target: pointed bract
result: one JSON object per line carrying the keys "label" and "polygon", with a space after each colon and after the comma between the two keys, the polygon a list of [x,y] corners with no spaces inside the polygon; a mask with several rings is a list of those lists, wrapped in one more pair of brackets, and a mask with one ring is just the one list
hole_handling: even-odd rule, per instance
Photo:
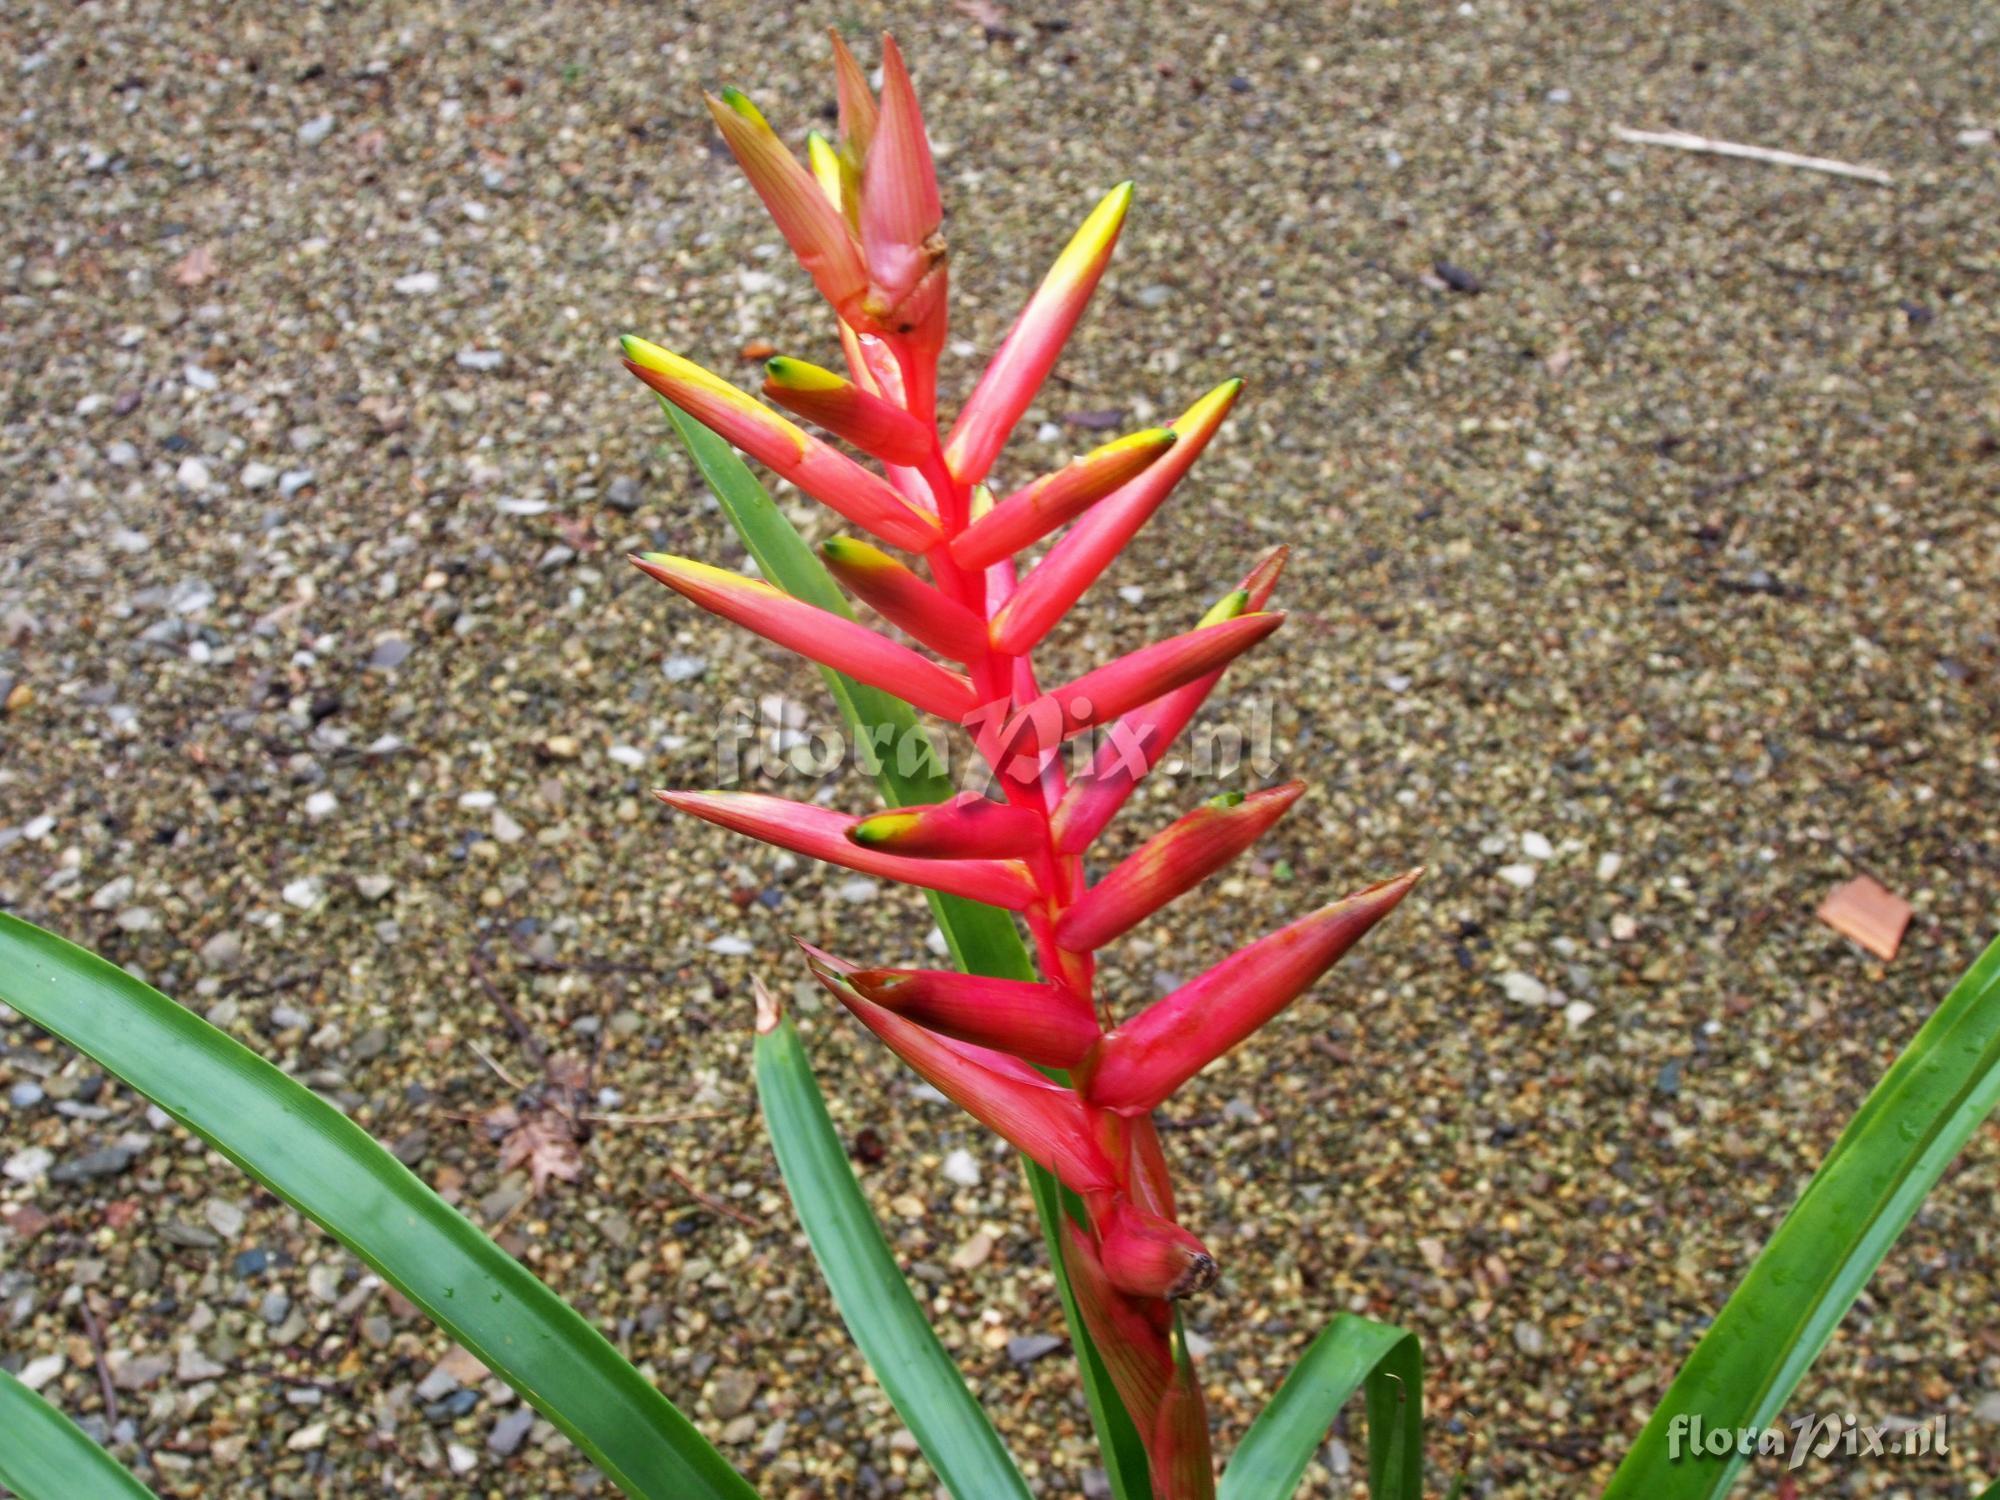
{"label": "pointed bract", "polygon": [[912,507],[888,482],[709,371],[645,340],[629,336],[623,338],[627,369],[670,402],[841,515],[892,544],[920,553],[944,539],[935,518]]}
{"label": "pointed bract", "polygon": [[761,581],[685,558],[654,553],[632,559],[640,569],[697,604],[811,660],[893,694],[923,710],[961,720],[977,707],[970,680],[854,621],[796,599]]}
{"label": "pointed bract", "polygon": [[848,982],[864,997],[946,1037],[991,1048],[1043,1066],[1059,1068],[1074,1067],[1100,1035],[1093,1007],[1083,998],[1058,986],[933,970],[863,969],[848,975]]}
{"label": "pointed bract", "polygon": [[935,440],[933,432],[900,408],[835,373],[805,361],[780,356],[769,361],[763,391],[772,400],[886,462],[905,466],[919,463],[928,455]]}
{"label": "pointed bract", "polygon": [[874,815],[857,824],[851,835],[857,843],[880,851],[926,858],[1018,858],[1045,848],[1044,820],[1027,809],[964,792],[945,803],[907,806]]}
{"label": "pointed bract", "polygon": [[[1051,831],[1058,854],[1078,854],[1096,839],[1139,782],[1166,753],[1223,675],[1219,669],[1130,712],[1108,727],[1091,768],[1077,778],[1061,798],[1051,816]],[[1205,625],[1263,609],[1273,593],[1289,551],[1281,546],[1265,557],[1237,590],[1226,596],[1202,618]]]}
{"label": "pointed bract", "polygon": [[662,790],[655,793],[661,801],[681,812],[831,864],[1013,910],[1022,909],[1035,894],[1032,883],[1019,863],[994,860],[928,860],[881,853],[856,844],[847,836],[858,818],[811,804],[758,793]]}
{"label": "pointed bract", "polygon": [[862,996],[843,975],[813,960],[813,971],[827,989],[931,1085],[1080,1194],[1104,1193],[1111,1188],[1115,1175],[1094,1140],[1081,1104],[1070,1091],[1033,1083],[989,1067],[931,1031]]}
{"label": "pointed bract", "polygon": [[1032,753],[1084,728],[1110,721],[1170,690],[1223,665],[1261,641],[1283,622],[1283,612],[1247,616],[1197,629],[1144,647],[1046,693],[1017,712],[1007,724],[1001,741],[1009,753]]}
{"label": "pointed bract", "polygon": [[1305,990],[1406,895],[1422,873],[1419,869],[1366,889],[1330,905],[1242,949],[1108,1034],[1090,1063],[1086,1094],[1093,1104],[1128,1114],[1153,1109],[1206,1065],[1247,1038]]}
{"label": "pointed bract", "polygon": [[754,105],[736,89],[723,89],[722,96],[704,95],[710,111],[738,163],[765,204],[779,230],[824,297],[844,319],[859,326],[867,291],[868,275],[860,247],[842,211],[827,199],[812,175],[782,143]]}
{"label": "pointed bract", "polygon": [[1079,1312],[1119,1396],[1143,1434],[1151,1434],[1164,1396],[1174,1377],[1174,1362],[1168,1334],[1168,1320],[1150,1309],[1165,1309],[1166,1303],[1129,1297],[1110,1282],[1086,1229],[1064,1217],[1061,1243],[1065,1265]]}
{"label": "pointed bract", "polygon": [[1214,798],[1155,835],[1064,912],[1054,929],[1057,944],[1072,951],[1092,951],[1115,939],[1229,863],[1263,836],[1304,791],[1305,783],[1298,781],[1248,794],[1232,793]]}
{"label": "pointed bract", "polygon": [[884,618],[933,650],[959,662],[970,662],[986,653],[985,624],[971,609],[935,588],[898,560],[866,542],[840,537],[821,544],[820,555],[836,578]]}
{"label": "pointed bract", "polygon": [[860,233],[870,281],[871,312],[888,330],[909,331],[930,316],[947,250],[940,230],[942,214],[932,158],[915,92],[896,44],[886,35],[883,40],[883,90],[878,121],[861,163]]}
{"label": "pointed bract", "polygon": [[1057,529],[1148,467],[1178,440],[1172,428],[1151,428],[1114,440],[1014,492],[950,542],[953,560],[963,568],[984,567],[1009,557]]}
{"label": "pointed bract", "polygon": [[1177,437],[1176,445],[1150,467],[1089,510],[1025,578],[1005,607],[992,620],[994,648],[1012,655],[1028,651],[1070,609],[1152,515],[1206,447],[1237,398],[1242,382],[1232,379],[1203,396],[1171,426]]}
{"label": "pointed bract", "polygon": [[840,139],[838,156],[845,180],[844,190],[833,194],[835,202],[842,202],[848,218],[858,227],[860,207],[860,168],[872,142],[879,114],[878,106],[861,67],[836,29],[829,28],[834,54]]}
{"label": "pointed bract", "polygon": [[1079,228],[1027,304],[980,379],[952,429],[944,456],[951,473],[962,483],[982,482],[1009,435],[1037,394],[1108,264],[1133,193],[1128,181],[1107,192]]}
{"label": "pointed bract", "polygon": [[1203,1395],[1177,1326],[1174,1344],[1175,1368],[1147,1441],[1153,1500],[1214,1500],[1216,1488],[1207,1414]]}

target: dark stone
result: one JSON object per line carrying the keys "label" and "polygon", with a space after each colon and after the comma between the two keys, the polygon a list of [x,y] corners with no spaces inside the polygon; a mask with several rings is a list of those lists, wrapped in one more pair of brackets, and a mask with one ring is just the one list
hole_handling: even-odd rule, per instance
{"label": "dark stone", "polygon": [[50,1171],[50,1181],[60,1183],[70,1183],[111,1176],[124,1172],[131,1164],[135,1153],[121,1145],[101,1149],[60,1164]]}

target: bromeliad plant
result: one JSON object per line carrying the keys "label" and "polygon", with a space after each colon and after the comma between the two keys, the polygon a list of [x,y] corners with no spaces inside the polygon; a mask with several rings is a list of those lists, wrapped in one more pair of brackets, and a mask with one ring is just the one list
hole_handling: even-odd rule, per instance
{"label": "bromeliad plant", "polygon": [[[1039,391],[1105,270],[1132,196],[1124,183],[1097,203],[1019,316],[946,432],[938,420],[938,358],[945,345],[949,259],[933,162],[915,92],[894,42],[885,40],[880,102],[836,34],[840,142],[809,137],[810,169],[793,157],[750,101],[732,89],[707,101],[725,140],[838,319],[846,375],[786,356],[769,361],[763,394],[882,464],[878,473],[689,360],[637,337],[624,339],[626,367],[674,407],[762,463],[875,539],[838,536],[818,549],[828,571],[886,622],[933,654],[767,583],[677,556],[646,554],[637,566],[687,599],[831,670],[968,728],[1000,796],[971,793],[857,817],[753,792],[661,792],[672,808],[826,862],[1020,913],[1034,942],[1036,978],[866,966],[803,944],[812,975],[923,1078],[1051,1174],[1082,1206],[1059,1223],[1060,1254],[1082,1322],[1143,1445],[1152,1492],[1163,1500],[1214,1495],[1208,1419],[1173,1305],[1215,1281],[1217,1260],[1181,1219],[1155,1116],[1179,1087],[1294,1001],[1411,890],[1416,870],[1368,887],[1253,943],[1136,1015],[1117,1017],[1094,986],[1095,953],[1249,849],[1302,794],[1303,783],[1216,798],[1169,825],[1094,884],[1084,874],[1089,847],[1207,698],[1228,665],[1283,622],[1266,608],[1285,560],[1282,548],[1263,560],[1196,625],[1052,688],[1041,685],[1032,654],[1163,502],[1218,432],[1242,385],[1227,380],[1168,425],[1130,433],[998,498],[985,485],[1003,446]],[[1088,769],[1067,777],[1063,742],[1093,729],[1104,739]],[[1061,538],[1025,573],[1019,554],[1062,529]],[[877,542],[919,560],[927,578]]]}
{"label": "bromeliad plant", "polygon": [[[830,688],[863,744],[894,747],[875,771],[890,810],[853,818],[764,796],[667,793],[677,807],[796,850],[924,887],[962,973],[867,967],[806,947],[814,976],[924,1077],[1022,1150],[1111,1488],[1118,1500],[1285,1500],[1344,1402],[1365,1389],[1371,1500],[1422,1496],[1421,1356],[1401,1329],[1342,1314],[1320,1333],[1212,1479],[1208,1423],[1175,1308],[1216,1276],[1215,1258],[1180,1218],[1153,1117],[1176,1088],[1291,1001],[1409,890],[1414,874],[1371,887],[1264,938],[1133,1018],[1111,1017],[1094,991],[1093,954],[1252,844],[1301,793],[1297,783],[1207,804],[1170,826],[1095,884],[1085,884],[1081,856],[1196,711],[1229,661],[1278,624],[1265,610],[1283,555],[1266,558],[1192,630],[1044,692],[1029,653],[1159,504],[1213,434],[1237,392],[1220,386],[1170,426],[1126,437],[994,503],[982,484],[1101,274],[1128,200],[1122,187],[1102,201],[1044,282],[944,438],[934,418],[948,267],[935,182],[915,97],[891,43],[879,103],[838,42],[841,143],[812,140],[808,173],[739,94],[711,102],[726,137],[839,316],[848,375],[775,360],[765,389],[773,399],[884,463],[878,474],[688,362],[636,340],[626,347],[770,583],[667,557],[640,561],[674,589],[824,664]],[[535,1406],[634,1500],[755,1500],[752,1488],[659,1390],[585,1319],[332,1105],[120,967],[0,912],[0,1000],[94,1059],[333,1235]],[[1955,987],[1871,1093],[1680,1370],[1604,1491],[1608,1500],[1720,1500],[1745,1457],[1679,1453],[1686,1429],[1767,1429],[1924,1196],[2000,1098],[2000,940]],[[927,1323],[863,1197],[792,1025],[760,986],[755,1054],[759,1096],[786,1185],[851,1332],[944,1486],[959,1500],[1026,1499],[1029,1488]],[[0,1362],[0,1484],[28,1500],[152,1494]],[[929,579],[868,541],[840,538],[813,555],[718,432],[886,544],[923,559]],[[932,760],[911,704],[968,726],[1002,795],[958,796]],[[834,576],[883,617],[962,672],[854,622]],[[1059,748],[1083,728],[1102,729],[1106,743],[1072,781]],[[1066,523],[1070,529],[1023,578],[1011,559]],[[1040,965],[1032,963],[1010,912],[1024,918]]]}

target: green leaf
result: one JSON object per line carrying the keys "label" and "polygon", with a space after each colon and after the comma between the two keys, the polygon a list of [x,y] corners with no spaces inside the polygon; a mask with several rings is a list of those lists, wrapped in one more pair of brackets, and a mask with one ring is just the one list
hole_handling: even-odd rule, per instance
{"label": "green leaf", "polygon": [[1325,1328],[1305,1352],[1254,1422],[1224,1470],[1217,1500],[1289,1500],[1340,1409],[1358,1388],[1366,1387],[1371,1500],[1422,1500],[1422,1353],[1416,1338],[1401,1328],[1343,1313]]}
{"label": "green leaf", "polygon": [[[851,618],[852,613],[838,585],[729,444],[663,400],[661,406],[767,580],[794,596]],[[1081,1216],[1081,1208],[1046,1170],[1023,1158],[1023,1164],[1038,1211],[1108,1478],[1117,1500],[1152,1500],[1144,1445],[1081,1321],[1056,1240],[1061,1212]],[[913,710],[900,700],[827,669],[821,669],[859,746],[877,750],[871,769],[890,807],[945,801],[956,791]],[[1009,913],[938,892],[926,894],[954,961],[967,973],[1032,980],[1035,969]]]}
{"label": "green leaf", "polygon": [[1724,1495],[1745,1461],[1732,1450],[1726,1457],[1674,1456],[1676,1426],[1697,1415],[1706,1429],[1765,1429],[1769,1426],[1942,1172],[2000,1100],[2000,939],[1995,942],[1957,984],[1871,1093],[1685,1363],[1605,1492],[1606,1500],[1690,1500]]}
{"label": "green leaf", "polygon": [[63,1413],[2,1368],[0,1371],[0,1455],[0,1484],[24,1500],[74,1500],[87,1496],[94,1500],[158,1500],[153,1491],[128,1472]]}
{"label": "green leaf", "polygon": [[0,999],[97,1061],[331,1233],[555,1423],[627,1494],[647,1500],[754,1500],[754,1491],[663,1396],[583,1318],[340,1112],[223,1033],[107,961],[10,915],[0,914]]}
{"label": "green leaf", "polygon": [[1026,1500],[1029,1492],[1005,1448],[919,1307],[861,1190],[830,1117],[790,1016],[755,1038],[755,1073],[766,1124],[791,1198],[848,1329],[943,1484],[961,1500],[1014,1496]]}

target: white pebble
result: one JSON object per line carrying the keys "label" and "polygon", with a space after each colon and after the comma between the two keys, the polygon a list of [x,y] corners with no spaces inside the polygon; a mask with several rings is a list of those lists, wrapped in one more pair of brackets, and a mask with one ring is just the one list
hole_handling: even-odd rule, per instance
{"label": "white pebble", "polygon": [[1528,858],[1538,861],[1546,861],[1554,856],[1555,851],[1549,840],[1539,832],[1526,832],[1521,837],[1521,850]]}
{"label": "white pebble", "polygon": [[272,465],[256,461],[246,464],[238,480],[244,489],[254,491],[270,487],[278,479],[278,470]]}
{"label": "white pebble", "polygon": [[307,797],[304,804],[304,811],[309,820],[318,821],[330,816],[337,808],[338,800],[334,793],[323,789],[314,792]]}
{"label": "white pebble", "polygon": [[1599,857],[1595,868],[1596,878],[1601,882],[1609,882],[1617,876],[1622,866],[1622,855],[1616,852],[1606,852]]}
{"label": "white pebble", "polygon": [[497,802],[497,795],[489,790],[474,790],[463,793],[458,800],[459,807],[470,810],[482,810],[494,807]]}
{"label": "white pebble", "polygon": [[407,296],[432,294],[440,288],[440,277],[434,272],[423,271],[409,274],[396,279],[393,284],[394,290],[399,294]]}
{"label": "white pebble", "polygon": [[1587,1001],[1573,1000],[1566,1005],[1563,1012],[1565,1020],[1570,1030],[1578,1030],[1596,1014],[1596,1007]]}
{"label": "white pebble", "polygon": [[738,936],[726,935],[710,941],[706,946],[709,952],[723,956],[748,956],[756,951],[754,946],[748,939]]}
{"label": "white pebble", "polygon": [[322,882],[316,877],[307,876],[292,880],[281,888],[282,899],[289,905],[302,910],[310,910],[323,899],[324,889]]}
{"label": "white pebble", "polygon": [[208,467],[199,457],[189,456],[181,461],[176,470],[176,479],[183,489],[198,493],[206,490],[211,482],[211,475]]}
{"label": "white pebble", "polygon": [[941,1167],[942,1175],[953,1183],[969,1188],[978,1186],[983,1178],[978,1162],[969,1151],[959,1147],[948,1154]]}
{"label": "white pebble", "polygon": [[646,759],[644,752],[633,746],[620,744],[609,747],[606,754],[614,763],[633,769],[638,769],[644,766]]}
{"label": "white pebble", "polygon": [[1546,1005],[1551,997],[1548,990],[1542,982],[1527,974],[1519,971],[1509,971],[1498,976],[1497,981],[1509,1000],[1526,1005]]}
{"label": "white pebble", "polygon": [[1497,874],[1501,880],[1520,889],[1526,889],[1534,885],[1537,875],[1537,868],[1530,864],[1510,864],[1499,868]]}

